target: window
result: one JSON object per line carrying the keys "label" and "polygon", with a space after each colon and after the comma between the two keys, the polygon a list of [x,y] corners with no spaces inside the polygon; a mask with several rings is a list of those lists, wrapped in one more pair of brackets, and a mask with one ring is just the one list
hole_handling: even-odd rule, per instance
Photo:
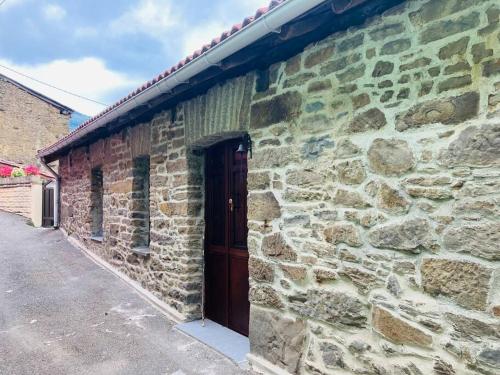
{"label": "window", "polygon": [[148,247],[150,240],[150,204],[149,200],[150,188],[150,160],[149,156],[141,156],[133,159],[133,167],[132,174],[133,178],[132,193],[132,206],[130,212],[133,225],[132,240],[132,247],[137,248]]}
{"label": "window", "polygon": [[91,170],[91,217],[92,221],[91,228],[91,233],[92,237],[97,238],[103,238],[103,176],[102,169],[98,167]]}

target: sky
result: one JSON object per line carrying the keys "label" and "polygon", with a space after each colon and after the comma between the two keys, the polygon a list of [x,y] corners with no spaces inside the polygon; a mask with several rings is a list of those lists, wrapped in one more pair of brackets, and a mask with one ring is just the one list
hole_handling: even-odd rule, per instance
{"label": "sky", "polygon": [[[245,17],[254,14],[256,9],[267,4],[270,0],[63,0],[56,1],[32,0],[0,0],[0,73],[10,77],[84,114],[95,115],[127,94],[176,63]],[[96,101],[100,104],[67,94],[34,81],[16,73],[12,70],[37,79],[56,87]]]}

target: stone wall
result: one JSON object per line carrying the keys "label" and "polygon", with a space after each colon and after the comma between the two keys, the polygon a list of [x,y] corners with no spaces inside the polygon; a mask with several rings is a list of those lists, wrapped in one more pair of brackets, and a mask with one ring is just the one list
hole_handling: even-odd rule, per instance
{"label": "stone wall", "polygon": [[31,218],[31,178],[27,177],[22,177],[18,178],[5,178],[0,180],[0,210],[13,213],[18,214],[27,218]]}
{"label": "stone wall", "polygon": [[59,109],[34,96],[10,83],[0,79],[0,158],[24,164],[37,162],[37,151],[55,142],[69,132],[69,121],[70,115],[61,114]]}
{"label": "stone wall", "polygon": [[[61,191],[61,226],[71,235],[82,241],[84,245],[167,303],[188,319],[199,317],[201,302],[201,269],[203,224],[201,206],[202,198],[201,158],[186,152],[184,137],[183,110],[160,113],[151,123],[127,129],[109,138],[103,139],[87,148],[80,148],[60,159]],[[92,205],[91,173],[94,168],[100,168],[103,176],[103,240],[92,239],[93,210]],[[134,177],[134,161],[145,155],[150,155],[149,168],[150,180],[149,221],[146,225],[142,194],[138,196]],[[149,256],[142,256],[131,251],[137,246],[137,229],[149,224]],[[172,112],[177,112],[176,118],[172,119]]]}
{"label": "stone wall", "polygon": [[[495,374],[500,368],[499,328],[500,324],[500,211],[499,206],[500,168],[500,74],[499,7],[495,1],[450,0],[430,1],[414,0],[367,21],[365,25],[329,36],[288,61],[221,84],[201,96],[155,116],[153,121],[76,150],[61,159],[62,191],[62,225],[70,234],[77,236],[92,250],[156,294],[189,320],[200,316],[203,221],[203,157],[192,149],[247,131],[253,140],[253,157],[249,162],[249,239],[251,287],[251,353],[295,374]],[[150,257],[132,254],[134,225],[133,158],[150,154]],[[90,172],[100,165],[104,176],[104,242],[90,241]],[[250,96],[247,82],[253,82]]]}
{"label": "stone wall", "polygon": [[499,5],[493,1],[412,1],[345,33],[336,34],[306,49],[302,54],[270,68],[271,86],[254,95],[249,132],[254,143],[254,157],[249,164],[249,185],[254,187],[249,196],[249,242],[251,254],[251,352],[293,372],[313,374],[436,374],[499,373],[500,367],[499,325],[500,321],[500,192],[500,123],[499,112],[500,64]]}
{"label": "stone wall", "polygon": [[34,176],[25,176],[27,177],[5,178],[0,179],[0,210],[17,214],[28,218],[35,227],[39,227],[42,225],[43,207],[43,181],[40,177]]}

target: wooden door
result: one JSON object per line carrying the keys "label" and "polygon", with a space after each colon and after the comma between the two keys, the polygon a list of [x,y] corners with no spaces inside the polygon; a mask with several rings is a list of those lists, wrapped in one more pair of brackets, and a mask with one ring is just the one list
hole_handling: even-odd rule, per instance
{"label": "wooden door", "polygon": [[54,189],[50,188],[45,188],[44,186],[43,190],[42,205],[42,227],[52,227],[54,224]]}
{"label": "wooden door", "polygon": [[248,278],[247,217],[247,153],[236,152],[239,142],[230,141],[212,147],[207,151],[205,167],[206,174],[206,205],[205,218],[206,222],[205,245],[205,314],[210,319],[244,335],[248,335],[249,313],[250,305],[248,299],[249,283]]}

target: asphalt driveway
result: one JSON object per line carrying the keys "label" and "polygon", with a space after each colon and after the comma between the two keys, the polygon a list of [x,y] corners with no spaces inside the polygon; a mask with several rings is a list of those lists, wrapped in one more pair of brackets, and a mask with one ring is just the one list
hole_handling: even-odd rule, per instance
{"label": "asphalt driveway", "polygon": [[128,285],[108,271],[101,268],[68,243],[60,232],[50,229],[35,229],[25,224],[25,219],[0,211],[0,375],[47,374],[90,374],[94,375],[123,374],[176,374],[242,374],[246,372],[218,353],[173,328],[174,323],[170,321],[136,294]]}

